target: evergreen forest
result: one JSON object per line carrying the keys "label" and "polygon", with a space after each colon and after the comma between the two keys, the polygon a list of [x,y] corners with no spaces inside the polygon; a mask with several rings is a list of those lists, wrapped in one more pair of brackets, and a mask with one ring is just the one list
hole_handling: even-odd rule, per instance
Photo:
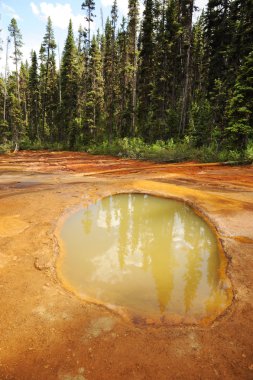
{"label": "evergreen forest", "polygon": [[[12,19],[9,26],[7,44],[2,43],[1,58],[5,63],[5,71],[0,78],[0,144],[3,149],[59,149],[82,150],[94,153],[105,153],[132,157],[171,160],[198,159],[205,161],[253,159],[253,0],[209,0],[206,8],[196,20],[195,0],[144,0],[144,14],[140,15],[139,0],[129,0],[127,18],[119,19],[117,0],[113,3],[111,14],[95,34],[92,27],[97,11],[95,1],[86,0],[80,4],[87,27],[79,29],[78,34],[74,35],[72,23],[70,19],[65,45],[59,64],[56,58],[57,46],[54,36],[54,25],[49,17],[39,51],[32,51],[29,62],[23,59],[22,48],[24,41],[16,19]],[[13,71],[7,70],[11,59]]]}

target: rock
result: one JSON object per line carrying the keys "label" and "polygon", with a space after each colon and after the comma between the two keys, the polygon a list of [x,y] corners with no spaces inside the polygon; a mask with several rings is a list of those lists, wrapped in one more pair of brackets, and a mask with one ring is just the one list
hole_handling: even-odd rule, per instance
{"label": "rock", "polygon": [[41,271],[49,269],[53,266],[53,262],[51,250],[50,250],[46,247],[36,252],[37,256],[35,259],[34,264],[34,265],[36,269]]}
{"label": "rock", "polygon": [[49,261],[43,257],[37,257],[35,260],[34,265],[36,269],[41,271],[46,270],[51,268],[52,264],[52,263],[53,262]]}

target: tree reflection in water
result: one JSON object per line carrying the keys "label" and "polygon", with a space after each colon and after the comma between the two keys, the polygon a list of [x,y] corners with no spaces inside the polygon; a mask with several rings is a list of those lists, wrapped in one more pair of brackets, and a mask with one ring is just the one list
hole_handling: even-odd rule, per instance
{"label": "tree reflection in water", "polygon": [[106,198],[89,207],[68,221],[62,230],[62,236],[65,242],[67,254],[63,265],[68,279],[79,291],[104,302],[127,307],[137,312],[162,314],[169,313],[202,317],[215,309],[219,309],[226,300],[226,293],[219,288],[219,274],[220,262],[216,239],[213,233],[204,221],[200,218],[184,203],[140,194],[122,194]]}

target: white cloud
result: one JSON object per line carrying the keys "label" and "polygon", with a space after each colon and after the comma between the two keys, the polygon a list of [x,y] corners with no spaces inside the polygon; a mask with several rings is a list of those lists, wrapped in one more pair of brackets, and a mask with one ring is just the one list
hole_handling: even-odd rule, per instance
{"label": "white cloud", "polygon": [[30,5],[32,9],[33,14],[35,15],[39,15],[40,13],[40,11],[37,5],[32,2],[31,1]]}
{"label": "white cloud", "polygon": [[[128,12],[128,0],[119,0],[117,3],[119,11],[125,16],[127,16]],[[114,0],[101,0],[101,2],[102,6],[107,7],[112,7]],[[140,3],[140,14],[142,14],[144,9],[144,7],[142,1]]]}
{"label": "white cloud", "polygon": [[2,3],[2,7],[3,11],[11,17],[16,19],[17,20],[21,20],[21,17],[16,13],[15,9],[14,9],[8,5],[4,3]]}
{"label": "white cloud", "polygon": [[[85,20],[83,14],[74,14],[71,5],[67,3],[67,4],[54,3],[40,2],[38,5],[32,2],[30,4],[33,14],[45,21],[50,16],[54,27],[64,30],[66,30],[68,26],[70,18],[72,21],[74,30],[77,31],[80,25],[85,25]],[[92,25],[94,30],[95,25]]]}

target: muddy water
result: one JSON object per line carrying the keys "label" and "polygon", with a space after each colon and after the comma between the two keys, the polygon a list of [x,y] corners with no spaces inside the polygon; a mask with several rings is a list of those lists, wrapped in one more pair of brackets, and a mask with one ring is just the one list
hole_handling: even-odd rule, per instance
{"label": "muddy water", "polygon": [[94,299],[109,305],[119,306],[125,308],[133,314],[142,317],[158,318],[172,316],[190,317],[198,320],[219,314],[225,309],[228,303],[228,285],[226,279],[220,277],[224,264],[224,259],[219,251],[216,236],[204,220],[197,216],[190,207],[181,202],[139,194],[122,194],[106,198],[70,216],[66,221],[61,231],[61,236],[65,253],[60,264],[60,269],[65,282],[77,293],[84,298]]}

